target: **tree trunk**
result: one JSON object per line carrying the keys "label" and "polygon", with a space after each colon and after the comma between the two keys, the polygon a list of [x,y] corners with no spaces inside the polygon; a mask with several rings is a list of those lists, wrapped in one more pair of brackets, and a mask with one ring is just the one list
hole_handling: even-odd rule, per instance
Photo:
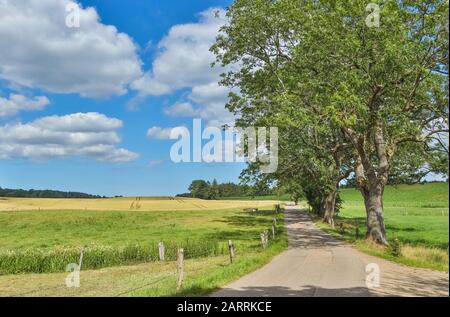
{"label": "tree trunk", "polygon": [[375,189],[363,190],[363,193],[366,211],[367,217],[367,238],[377,243],[384,245],[388,245],[386,237],[385,226],[384,222],[383,209],[383,203],[382,199],[383,191],[383,186],[377,186]]}
{"label": "tree trunk", "polygon": [[332,226],[333,229],[335,226],[334,220],[335,214],[335,208],[336,202],[337,190],[336,190],[329,193],[324,197],[322,198],[321,213],[322,217],[323,215],[323,221],[327,223]]}

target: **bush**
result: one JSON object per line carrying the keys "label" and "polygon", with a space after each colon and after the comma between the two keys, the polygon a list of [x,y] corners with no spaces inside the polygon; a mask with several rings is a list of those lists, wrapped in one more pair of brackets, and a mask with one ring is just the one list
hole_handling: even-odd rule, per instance
{"label": "bush", "polygon": [[401,245],[400,241],[396,238],[394,239],[393,239],[389,246],[389,250],[390,254],[396,257],[402,256],[401,255]]}

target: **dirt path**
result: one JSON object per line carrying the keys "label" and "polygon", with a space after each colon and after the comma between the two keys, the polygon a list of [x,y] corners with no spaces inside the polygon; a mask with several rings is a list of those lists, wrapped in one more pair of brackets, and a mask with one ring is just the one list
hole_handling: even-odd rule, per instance
{"label": "dirt path", "polygon": [[[297,296],[301,297],[320,296],[449,296],[449,274],[423,269],[418,269],[401,265],[362,253],[318,229],[307,215],[294,207],[287,207],[285,217],[289,240],[289,249],[276,257],[268,264],[262,268],[228,285],[211,296]],[[366,283],[366,266],[371,263],[376,263],[380,269],[380,286],[376,288],[367,288]]]}

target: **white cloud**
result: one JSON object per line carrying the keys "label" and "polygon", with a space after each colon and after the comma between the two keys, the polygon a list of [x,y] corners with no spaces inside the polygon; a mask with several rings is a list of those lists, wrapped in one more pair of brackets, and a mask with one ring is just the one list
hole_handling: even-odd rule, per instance
{"label": "white cloud", "polygon": [[22,111],[43,110],[45,106],[47,106],[50,102],[47,97],[43,96],[37,97],[30,99],[25,96],[17,94],[10,94],[8,99],[0,97],[0,117],[12,116]]}
{"label": "white cloud", "polygon": [[167,140],[170,139],[170,135],[172,130],[172,128],[166,128],[156,127],[156,126],[149,129],[148,129],[147,133],[147,137],[153,139],[163,140]]}
{"label": "white cloud", "polygon": [[119,119],[106,117],[105,115],[98,113],[76,113],[65,116],[52,116],[41,118],[35,121],[34,125],[38,127],[54,131],[62,132],[107,132],[119,129],[124,125]]}
{"label": "white cloud", "polygon": [[98,97],[124,94],[129,83],[141,77],[141,62],[136,52],[137,48],[134,42],[128,35],[121,33],[113,26],[102,24],[95,8],[80,8],[80,28],[67,28],[66,23],[66,5],[74,2],[70,0],[0,0],[0,79],[8,80],[11,84],[33,88],[40,88],[57,93],[78,93],[83,96]]}
{"label": "white cloud", "polygon": [[164,108],[163,111],[166,115],[174,117],[193,117],[198,116],[200,112],[192,106],[192,104],[188,102],[182,102],[178,103],[175,103],[174,105],[167,107]]}
{"label": "white cloud", "polygon": [[0,159],[14,159],[18,158],[33,159],[48,159],[56,157],[65,157],[82,156],[94,158],[98,160],[116,163],[132,161],[137,158],[137,154],[125,149],[117,148],[116,145],[121,141],[117,131],[123,125],[120,120],[97,113],[78,113],[64,116],[54,116],[41,118],[29,123],[17,123],[0,126]]}
{"label": "white cloud", "polygon": [[225,10],[212,8],[200,13],[199,22],[172,26],[168,34],[158,43],[159,54],[153,62],[151,70],[132,84],[132,88],[138,91],[141,96],[159,96],[169,94],[181,89],[192,89],[188,96],[172,106],[163,109],[167,115],[176,116],[199,117],[208,121],[208,123],[228,123],[232,121],[232,116],[225,107],[229,90],[217,84],[224,69],[217,67],[211,68],[211,63],[215,61],[215,55],[208,50],[214,43],[220,28],[225,22]]}
{"label": "white cloud", "polygon": [[171,134],[176,136],[174,138],[176,138],[181,135],[184,137],[188,137],[190,136],[190,132],[189,131],[186,127],[182,126],[175,127],[171,128],[164,128],[155,126],[147,130],[147,137],[150,139],[164,140],[168,140],[173,139],[172,137],[171,139]]}

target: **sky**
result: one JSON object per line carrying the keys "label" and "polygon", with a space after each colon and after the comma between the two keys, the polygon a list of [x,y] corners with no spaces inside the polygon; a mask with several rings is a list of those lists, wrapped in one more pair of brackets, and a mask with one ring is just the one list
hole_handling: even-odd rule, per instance
{"label": "sky", "polygon": [[170,149],[176,141],[169,138],[171,128],[181,126],[191,129],[194,117],[201,119],[203,126],[217,126],[232,122],[233,116],[224,108],[229,90],[216,84],[224,70],[218,67],[210,68],[215,56],[208,50],[225,21],[224,10],[231,1],[200,1],[83,0],[76,2],[69,0],[2,0],[0,7],[0,188],[51,189],[67,191],[78,191],[102,195],[172,195],[185,192],[192,179],[216,179],[220,182],[237,181],[244,163],[174,163],[170,156]]}

